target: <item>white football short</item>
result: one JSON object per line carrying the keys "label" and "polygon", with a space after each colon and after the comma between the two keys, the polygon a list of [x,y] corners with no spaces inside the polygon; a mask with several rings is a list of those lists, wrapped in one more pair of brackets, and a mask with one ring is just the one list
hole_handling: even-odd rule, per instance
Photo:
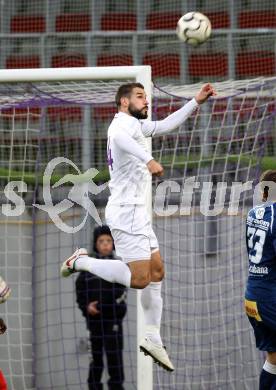
{"label": "white football short", "polygon": [[157,251],[159,247],[157,238],[152,228],[151,222],[145,207],[144,205],[107,205],[105,212],[106,223],[110,228],[114,241],[116,254],[121,257],[125,263],[140,260],[146,260],[151,258],[151,253]]}

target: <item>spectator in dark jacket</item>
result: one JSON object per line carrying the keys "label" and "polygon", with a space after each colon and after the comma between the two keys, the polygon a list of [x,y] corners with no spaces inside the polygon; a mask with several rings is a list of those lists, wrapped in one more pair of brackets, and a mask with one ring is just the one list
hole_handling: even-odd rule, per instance
{"label": "spectator in dark jacket", "polygon": [[[90,337],[92,353],[92,359],[89,370],[88,385],[89,390],[101,390],[103,387],[101,380],[103,369],[103,353],[105,352],[107,360],[109,377],[108,385],[110,390],[123,390],[124,375],[122,350],[123,352],[123,331],[122,322],[126,312],[126,288],[120,284],[108,282],[88,272],[81,272],[76,281],[76,286],[77,302],[82,313],[86,319],[88,329],[90,333]],[[115,258],[113,251],[114,245],[109,227],[104,225],[95,229],[94,234],[94,256],[100,260],[106,258]]]}

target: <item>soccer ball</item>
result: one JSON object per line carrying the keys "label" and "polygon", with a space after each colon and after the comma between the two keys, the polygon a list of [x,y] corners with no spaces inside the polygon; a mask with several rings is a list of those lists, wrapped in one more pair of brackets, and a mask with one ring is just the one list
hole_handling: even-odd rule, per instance
{"label": "soccer ball", "polygon": [[192,45],[196,46],[206,41],[210,37],[211,31],[211,24],[209,19],[203,14],[199,12],[189,12],[180,18],[177,23],[177,27],[176,31],[179,39]]}

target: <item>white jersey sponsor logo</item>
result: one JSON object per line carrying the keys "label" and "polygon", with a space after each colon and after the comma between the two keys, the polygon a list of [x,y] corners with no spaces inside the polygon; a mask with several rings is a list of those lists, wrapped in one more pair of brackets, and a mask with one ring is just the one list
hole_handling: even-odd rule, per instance
{"label": "white jersey sponsor logo", "polygon": [[268,267],[259,267],[254,265],[250,265],[249,268],[249,272],[256,274],[268,274]]}
{"label": "white jersey sponsor logo", "polygon": [[253,226],[253,227],[257,225],[257,227],[263,230],[267,230],[266,231],[269,229],[270,223],[261,219],[253,218],[252,216],[248,216],[247,219],[247,223],[249,226]]}

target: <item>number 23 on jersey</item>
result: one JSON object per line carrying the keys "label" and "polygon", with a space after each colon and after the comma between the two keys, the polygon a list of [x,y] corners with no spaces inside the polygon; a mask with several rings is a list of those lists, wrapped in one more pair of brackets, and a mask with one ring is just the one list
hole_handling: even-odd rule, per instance
{"label": "number 23 on jersey", "polygon": [[[258,228],[252,227],[247,227],[247,236],[248,248],[250,249],[249,260],[254,263],[257,264],[261,261],[263,253],[263,248],[266,236],[266,232],[263,230]],[[254,252],[256,253],[251,253]]]}

